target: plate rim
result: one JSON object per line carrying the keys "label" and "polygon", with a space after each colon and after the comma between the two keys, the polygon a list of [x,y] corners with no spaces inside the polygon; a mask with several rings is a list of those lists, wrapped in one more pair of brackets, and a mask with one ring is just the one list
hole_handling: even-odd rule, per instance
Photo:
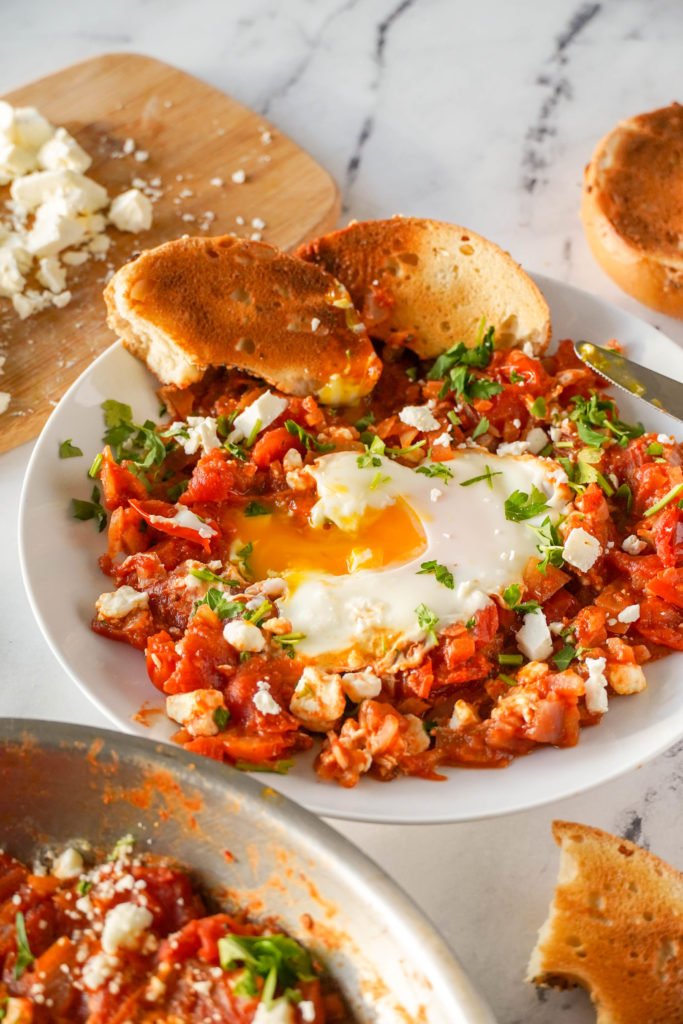
{"label": "plate rim", "polygon": [[[641,752],[601,768],[596,777],[573,784],[569,780],[554,791],[542,795],[519,792],[514,800],[505,806],[485,807],[457,811],[450,810],[447,801],[440,802],[440,811],[429,810],[430,801],[422,801],[422,814],[395,809],[387,811],[376,810],[372,799],[369,808],[354,808],[353,791],[344,791],[347,799],[331,806],[322,794],[329,791],[328,786],[315,779],[304,778],[304,793],[294,795],[285,782],[284,789],[279,789],[280,777],[273,778],[274,787],[287,798],[299,803],[316,815],[333,819],[382,824],[423,825],[483,820],[501,817],[546,806],[588,792],[629,772],[668,749],[683,737],[683,705],[680,724],[675,735],[664,734],[659,740],[650,743],[645,753]],[[28,463],[21,489],[18,517],[18,547],[22,579],[30,606],[45,640],[65,673],[96,708],[123,733],[175,746],[168,737],[145,734],[131,716],[125,719],[113,710],[69,662],[43,613],[32,577],[26,534],[26,510],[30,488],[34,485],[35,469],[51,436],[50,427],[60,411],[67,406],[72,395],[102,363],[125,350],[120,340],[115,342],[95,359],[69,388],[52,413],[35,444]],[[545,289],[559,289],[568,300],[589,301],[609,317],[617,315],[637,331],[656,332],[662,346],[677,353],[679,359],[683,358],[683,353],[675,341],[649,323],[592,293],[543,274],[532,274],[543,294]],[[445,786],[471,774],[458,767],[449,768]],[[568,752],[542,749],[531,755],[536,763],[545,754]],[[436,786],[436,781],[411,779],[409,783]],[[363,780],[366,786],[370,783],[383,788],[383,784],[374,780]],[[492,780],[500,773],[482,769]],[[513,761],[504,774],[512,770],[517,760],[528,761],[527,757]],[[551,347],[558,341],[553,332]],[[580,750],[581,742],[569,750]]]}

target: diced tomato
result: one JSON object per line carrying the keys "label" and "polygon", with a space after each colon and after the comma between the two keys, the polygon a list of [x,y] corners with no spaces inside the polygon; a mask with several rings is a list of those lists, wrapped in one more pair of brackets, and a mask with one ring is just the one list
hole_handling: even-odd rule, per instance
{"label": "diced tomato", "polygon": [[683,608],[683,568],[668,568],[652,579],[646,585],[645,590],[649,595],[658,597],[676,607]]}
{"label": "diced tomato", "polygon": [[683,511],[674,504],[663,509],[656,517],[656,523],[654,529],[654,540],[656,552],[664,566],[671,567],[680,565],[683,561]]}
{"label": "diced tomato", "polygon": [[546,601],[543,606],[543,611],[548,622],[560,621],[566,618],[570,619],[574,617],[578,611],[580,606],[578,600],[565,588],[561,588]]}
{"label": "diced tomato", "polygon": [[640,607],[640,616],[633,627],[643,636],[654,643],[661,644],[676,650],[683,650],[683,616],[679,610],[657,597],[650,597],[642,601]]}
{"label": "diced tomato", "polygon": [[291,734],[273,733],[266,736],[255,736],[236,730],[228,730],[212,737],[198,737],[184,743],[185,749],[208,756],[216,760],[232,763],[243,761],[252,764],[266,765],[282,757],[292,749],[292,741]]}
{"label": "diced tomato", "polygon": [[470,631],[464,631],[458,635],[445,638],[441,648],[445,664],[449,670],[466,661],[474,655],[476,647],[474,637]]}
{"label": "diced tomato", "polygon": [[267,431],[261,436],[254,446],[252,453],[252,461],[261,469],[265,469],[274,461],[281,461],[289,449],[295,449],[303,454],[303,447],[296,437],[291,434],[284,426]]}
{"label": "diced tomato", "polygon": [[110,639],[126,643],[138,650],[144,650],[148,639],[155,631],[155,625],[150,611],[146,608],[130,611],[123,619],[92,619],[91,626],[93,631]]}
{"label": "diced tomato", "polygon": [[498,629],[499,621],[499,615],[498,608],[492,601],[490,604],[479,610],[474,615],[475,623],[471,630],[471,634],[477,647],[479,647],[490,642],[494,637]]}
{"label": "diced tomato", "polygon": [[148,638],[146,649],[146,666],[149,677],[152,682],[159,690],[164,691],[164,685],[175,670],[179,657],[176,651],[174,642],[166,631],[162,631]]}
{"label": "diced tomato", "polygon": [[587,648],[595,647],[604,643],[607,639],[606,624],[607,614],[604,608],[593,605],[581,608],[574,621],[575,631],[574,636],[577,644]]}
{"label": "diced tomato", "polygon": [[661,573],[664,568],[660,559],[656,554],[639,555],[635,556],[629,555],[625,552],[614,549],[609,556],[609,560],[616,566],[619,571],[629,578],[633,586],[638,590],[642,590],[650,580]]}
{"label": "diced tomato", "polygon": [[98,474],[102,485],[105,508],[109,510],[115,509],[126,504],[127,500],[132,498],[144,500],[147,496],[146,486],[126,468],[125,463],[119,464],[114,460],[110,447],[106,446],[102,453],[102,463]]}
{"label": "diced tomato", "polygon": [[543,573],[539,568],[539,559],[531,557],[524,570],[523,578],[527,591],[527,598],[536,600],[543,604],[559,590],[570,580],[570,576],[559,568],[549,564]]}
{"label": "diced tomato", "polygon": [[[130,505],[153,529],[165,534],[199,544],[208,555],[211,549],[212,536],[202,536],[198,528],[174,522],[174,518],[179,514],[177,507],[166,502],[152,500],[141,502],[131,500]],[[212,520],[205,520],[206,526],[213,531],[214,537],[219,535],[218,525]]]}
{"label": "diced tomato", "polygon": [[216,448],[201,456],[194,469],[188,487],[179,500],[181,504],[188,505],[198,502],[224,502],[231,503],[246,493],[253,482],[256,470],[253,465],[242,463],[230,457],[224,448]]}
{"label": "diced tomato", "polygon": [[[425,699],[429,697],[434,681],[434,674],[431,658],[426,657],[418,667],[409,671],[406,675],[405,683],[407,688],[418,697]],[[472,641],[472,649],[474,645]]]}
{"label": "diced tomato", "polygon": [[114,510],[110,519],[108,531],[108,555],[113,560],[120,554],[130,555],[144,551],[149,545],[150,541],[143,518],[131,507],[118,506]]}
{"label": "diced tomato", "polygon": [[223,665],[234,666],[236,659],[234,648],[223,638],[223,623],[207,605],[202,605],[190,620],[181,644],[179,657],[173,672],[163,683],[163,691],[168,694],[173,694],[205,688],[223,689],[225,685],[225,677],[220,670]]}

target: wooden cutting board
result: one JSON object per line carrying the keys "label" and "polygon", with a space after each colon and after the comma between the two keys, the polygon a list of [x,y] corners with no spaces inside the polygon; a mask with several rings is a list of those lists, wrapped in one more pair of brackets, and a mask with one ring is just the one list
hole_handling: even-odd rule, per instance
{"label": "wooden cutting board", "polygon": [[[152,229],[135,235],[108,228],[112,243],[106,257],[68,270],[67,286],[74,297],[64,309],[51,308],[21,321],[7,298],[0,298],[0,354],[6,357],[0,388],[12,395],[8,410],[0,416],[0,453],[37,435],[52,409],[78,374],[116,338],[106,325],[101,294],[107,275],[137,251],[185,234],[216,235],[232,232],[249,237],[263,220],[262,238],[286,249],[335,226],[341,208],[334,179],[306,153],[258,115],[208,85],[153,58],[126,54],[110,54],[85,61],[3,96],[13,106],[34,106],[55,125],[63,125],[94,159],[87,174],[106,187],[111,197],[132,186],[134,177],[144,179],[150,187],[159,179]],[[134,139],[136,150],[150,154],[144,162],[123,150],[126,139]],[[245,183],[233,183],[231,175],[244,170]],[[0,204],[8,198],[9,188],[0,188]],[[221,187],[210,183],[215,177],[223,180]]]}

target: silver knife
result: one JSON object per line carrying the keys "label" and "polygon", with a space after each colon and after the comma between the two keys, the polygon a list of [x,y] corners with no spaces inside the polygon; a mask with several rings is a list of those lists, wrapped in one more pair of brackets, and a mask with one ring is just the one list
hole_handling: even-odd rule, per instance
{"label": "silver knife", "polygon": [[618,352],[583,341],[578,341],[573,344],[577,356],[588,366],[619,388],[651,405],[658,410],[666,413],[678,421],[683,423],[683,383],[649,369],[628,359]]}

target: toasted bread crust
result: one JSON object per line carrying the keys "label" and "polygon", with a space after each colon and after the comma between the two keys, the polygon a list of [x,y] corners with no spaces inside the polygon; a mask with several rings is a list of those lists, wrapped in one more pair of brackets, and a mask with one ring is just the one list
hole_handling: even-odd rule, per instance
{"label": "toasted bread crust", "polygon": [[683,319],[683,106],[675,104],[622,121],[598,143],[584,175],[581,214],[590,248],[601,267],[626,292],[653,309]]}
{"label": "toasted bread crust", "polygon": [[338,404],[354,401],[371,390],[382,371],[380,362],[344,288],[327,273],[262,242],[226,238],[184,238],[157,246],[117,271],[104,291],[109,323],[130,350],[144,360],[163,382],[183,387],[200,378],[208,366],[234,366],[258,376],[291,395],[315,394],[323,401]]}
{"label": "toasted bread crust", "polygon": [[562,851],[558,883],[548,919],[543,926],[529,966],[529,979],[537,984],[563,987],[578,984],[587,988],[596,1007],[598,1024],[682,1024],[683,1012],[683,876],[659,858],[631,842],[589,826],[555,820],[552,832]]}
{"label": "toasted bread crust", "polygon": [[391,219],[357,223],[301,246],[295,254],[322,267],[345,284],[371,336],[410,347],[422,358],[434,357],[460,340],[472,346],[477,338],[482,318],[496,329],[496,343],[501,347],[520,346],[527,341],[536,353],[543,352],[550,338],[550,312],[537,286],[505,251],[478,235],[458,226],[420,218],[396,217]]}

